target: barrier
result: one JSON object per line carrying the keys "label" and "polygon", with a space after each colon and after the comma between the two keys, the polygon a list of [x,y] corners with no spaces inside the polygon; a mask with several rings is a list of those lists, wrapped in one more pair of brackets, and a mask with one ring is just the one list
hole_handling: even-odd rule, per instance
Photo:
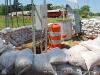
{"label": "barrier", "polygon": [[51,24],[49,29],[50,33],[49,38],[49,48],[53,48],[57,47],[61,48],[61,28],[59,24]]}

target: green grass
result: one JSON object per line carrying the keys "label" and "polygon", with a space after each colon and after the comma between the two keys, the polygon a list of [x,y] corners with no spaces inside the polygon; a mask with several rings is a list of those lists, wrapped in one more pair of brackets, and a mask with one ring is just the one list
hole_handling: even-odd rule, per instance
{"label": "green grass", "polygon": [[[5,16],[0,15],[0,30],[4,29],[5,27]],[[26,15],[24,19],[25,21],[25,25],[31,25],[31,17],[27,16]],[[48,18],[48,23],[54,23],[58,20],[63,20],[63,19],[64,18]],[[23,26],[23,23],[22,16],[19,16],[18,19],[19,26]],[[17,21],[16,17],[13,17],[13,22],[14,28],[19,27],[17,25]],[[12,27],[11,17],[8,17],[8,21],[9,25],[8,23],[9,27]],[[66,18],[64,20],[68,20],[70,19]]]}

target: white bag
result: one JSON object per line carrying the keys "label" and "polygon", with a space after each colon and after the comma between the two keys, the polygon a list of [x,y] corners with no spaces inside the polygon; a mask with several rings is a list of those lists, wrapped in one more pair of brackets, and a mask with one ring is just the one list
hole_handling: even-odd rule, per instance
{"label": "white bag", "polygon": [[74,75],[82,75],[81,67],[73,66],[69,64],[61,64],[63,65],[58,65],[57,68],[57,74],[60,75],[71,75],[69,74]]}
{"label": "white bag", "polygon": [[8,51],[13,50],[13,48],[7,45],[2,45],[4,46],[0,47],[0,54],[1,56],[4,52]]}
{"label": "white bag", "polygon": [[15,74],[18,75],[22,74],[23,73],[27,70],[31,68],[32,67],[32,63],[34,56],[33,52],[29,49],[27,48],[25,49],[24,49],[21,51],[20,52],[17,56],[15,62]]}
{"label": "white bag", "polygon": [[82,45],[89,49],[89,50],[97,53],[100,54],[100,45],[94,41],[92,40],[87,40],[89,41],[84,41],[79,44]]}
{"label": "white bag", "polygon": [[48,51],[47,53],[47,57],[50,63],[53,64],[60,64],[67,63],[69,61],[68,56],[67,54],[62,51],[62,49],[55,47],[57,48],[54,48]]}
{"label": "white bag", "polygon": [[4,41],[0,38],[0,47],[4,45]]}
{"label": "white bag", "polygon": [[72,64],[70,65],[79,66],[81,67],[85,70],[87,70],[86,66],[85,61],[80,54],[77,53],[69,50],[62,50],[68,55],[70,55],[69,59],[70,57],[70,59],[68,63]]}
{"label": "white bag", "polygon": [[93,40],[94,41],[100,45],[100,34],[98,37]]}
{"label": "white bag", "polygon": [[93,69],[93,72],[92,70],[91,75],[100,75],[100,67],[99,66],[95,66]]}
{"label": "white bag", "polygon": [[47,58],[45,53],[41,54],[39,54],[35,55],[33,62],[33,68],[32,66],[33,71],[32,69],[33,74],[44,75],[56,75],[55,71],[56,69],[56,67],[55,66],[50,64],[48,59]]}
{"label": "white bag", "polygon": [[20,51],[15,50],[17,51],[10,50],[12,51],[8,51],[4,53],[0,56],[0,65],[2,69],[7,68],[15,62],[15,59],[17,55],[19,52]]}
{"label": "white bag", "polygon": [[84,52],[81,54],[83,58],[84,59],[88,70],[89,70],[95,66],[98,65],[100,65],[100,55],[97,53],[91,51],[87,51],[85,52]]}
{"label": "white bag", "polygon": [[72,50],[72,51],[80,54],[86,51],[89,51],[87,48],[81,45],[77,45],[72,47],[68,50]]}

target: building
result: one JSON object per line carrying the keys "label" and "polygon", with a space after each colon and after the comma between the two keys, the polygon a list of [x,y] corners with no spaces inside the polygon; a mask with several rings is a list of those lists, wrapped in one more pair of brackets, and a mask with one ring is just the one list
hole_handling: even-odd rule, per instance
{"label": "building", "polygon": [[63,11],[64,13],[64,17],[66,17],[67,13],[67,11],[65,10],[58,9],[56,10],[48,10],[47,12],[48,14],[48,18],[52,18],[59,17],[63,17]]}
{"label": "building", "polygon": [[[31,12],[29,11],[23,11],[23,14],[22,11],[18,11],[17,14],[17,16],[24,14],[25,15],[30,15]],[[12,16],[16,16],[16,12],[12,12]],[[9,13],[9,16],[11,16],[11,13]]]}
{"label": "building", "polygon": [[[56,10],[47,10],[47,14],[48,18],[54,18],[59,17],[63,17],[63,10],[64,12],[64,17],[66,17],[67,13],[67,11],[65,10],[58,9]],[[21,16],[20,15],[24,14],[24,16],[28,16],[31,15],[31,11],[23,11],[23,12],[22,14],[22,11],[18,11],[17,14],[17,16]],[[12,12],[12,16],[16,16],[16,12]],[[9,13],[9,16],[11,16],[11,13]]]}

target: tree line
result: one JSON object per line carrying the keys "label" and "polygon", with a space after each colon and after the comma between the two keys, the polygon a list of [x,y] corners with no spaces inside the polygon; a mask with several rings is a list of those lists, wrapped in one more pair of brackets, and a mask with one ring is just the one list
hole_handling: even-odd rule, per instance
{"label": "tree line", "polygon": [[[8,6],[8,12],[9,14],[12,10],[12,12],[19,11],[23,11],[21,10],[26,11],[30,11],[32,9],[32,5],[30,4],[24,5],[23,7],[22,2],[21,4],[18,0],[14,0],[13,5],[12,3],[11,8],[9,4]],[[80,9],[72,9],[76,12],[77,12],[82,16],[83,15],[88,16],[86,15],[95,16],[100,16],[100,15],[99,11],[98,13],[94,13],[90,11],[90,7],[87,5],[80,7]],[[60,9],[61,8],[62,9],[62,6],[61,5],[57,5],[55,6],[50,3],[48,4],[47,5],[48,10]],[[0,6],[0,15],[5,15],[5,6],[6,5],[2,4]],[[65,9],[66,11],[66,7],[63,7]]]}

